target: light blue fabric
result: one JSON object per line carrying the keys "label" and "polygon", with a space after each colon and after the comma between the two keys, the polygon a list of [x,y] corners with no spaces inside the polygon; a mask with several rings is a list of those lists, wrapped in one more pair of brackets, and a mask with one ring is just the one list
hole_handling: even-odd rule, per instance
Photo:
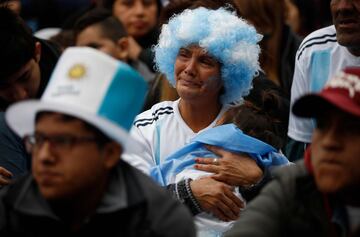
{"label": "light blue fabric", "polygon": [[[328,50],[317,51],[312,54],[311,59],[310,80],[311,78],[310,85],[310,91],[314,93],[316,92],[320,92],[322,90],[328,79],[330,70],[330,62],[331,54],[330,49],[326,49]],[[316,126],[316,120],[311,118],[311,122],[314,129]]]}
{"label": "light blue fabric", "polygon": [[287,164],[289,163],[288,159],[283,155],[278,152],[275,148],[266,143],[245,134],[233,124],[227,124],[209,129],[201,133],[195,137],[193,139],[190,143],[168,157],[167,157],[165,162],[152,168],[150,172],[151,177],[163,186],[168,185],[175,175],[179,173],[185,169],[192,168],[195,163],[195,157],[216,158],[215,154],[207,150],[204,146],[205,144],[218,146],[226,150],[237,153],[247,153],[254,159],[255,159],[258,165],[265,168]]}
{"label": "light blue fabric", "polygon": [[328,50],[318,51],[314,52],[312,56],[311,57],[311,69],[310,73],[311,83],[310,88],[311,92],[319,92],[324,86],[327,81],[329,76],[330,66],[330,62],[331,54],[330,49],[326,49]]}

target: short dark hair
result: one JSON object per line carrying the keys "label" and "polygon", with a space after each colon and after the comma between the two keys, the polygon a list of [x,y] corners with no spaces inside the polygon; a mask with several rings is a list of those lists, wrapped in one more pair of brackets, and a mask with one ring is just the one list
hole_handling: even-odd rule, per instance
{"label": "short dark hair", "polygon": [[65,122],[70,122],[76,120],[80,120],[83,124],[86,130],[91,131],[89,132],[93,133],[96,138],[97,143],[100,149],[104,144],[106,144],[112,141],[112,139],[110,138],[97,128],[94,126],[90,124],[85,121],[73,116],[60,113],[56,112],[46,111],[41,111],[37,113],[35,119],[35,123],[36,123],[42,118],[47,115],[53,115],[57,114],[60,115],[60,119]]}
{"label": "short dark hair", "polygon": [[75,38],[76,39],[79,33],[89,26],[95,25],[99,26],[102,32],[103,36],[112,40],[115,42],[121,38],[127,36],[127,33],[122,23],[107,10],[102,8],[96,8],[86,13],[78,19],[74,26]]}
{"label": "short dark hair", "polygon": [[21,17],[8,8],[6,6],[0,7],[0,40],[1,52],[0,63],[1,67],[0,74],[0,83],[6,78],[12,75],[24,65],[32,58],[34,58],[35,54],[35,47],[36,41],[32,34],[31,30],[26,24]]}
{"label": "short dark hair", "polygon": [[281,149],[285,145],[286,139],[287,125],[288,123],[286,118],[282,118],[279,114],[285,113],[289,111],[287,102],[273,91],[261,91],[262,103],[261,107],[249,101],[245,101],[242,105],[231,108],[227,113],[224,123],[233,123],[246,134],[268,143],[277,149]]}

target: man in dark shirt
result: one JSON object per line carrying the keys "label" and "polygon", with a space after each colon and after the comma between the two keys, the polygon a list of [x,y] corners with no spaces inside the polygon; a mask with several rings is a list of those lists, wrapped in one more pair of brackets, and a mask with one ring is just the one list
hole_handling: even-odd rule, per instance
{"label": "man in dark shirt", "polygon": [[0,58],[0,155],[0,186],[9,183],[11,175],[15,177],[24,173],[29,169],[29,158],[22,144],[21,139],[12,132],[4,122],[4,116],[3,111],[11,104],[21,100],[33,98],[39,98],[42,94],[47,84],[54,67],[60,55],[59,49],[55,46],[48,42],[34,38],[30,29],[20,17],[5,6],[0,8],[0,45],[2,46]]}
{"label": "man in dark shirt", "polygon": [[135,117],[142,107],[147,90],[147,83],[130,67],[99,51],[89,48],[72,47],[64,52],[55,69],[50,82],[40,100],[21,101],[10,106],[6,112],[6,120],[18,135],[24,138],[25,143],[32,156],[32,172],[0,190],[0,237],[15,236],[132,236],[195,237],[195,227],[189,211],[180,203],[175,200],[148,177],[119,158],[124,151],[133,152],[141,152],[141,147],[128,133]]}

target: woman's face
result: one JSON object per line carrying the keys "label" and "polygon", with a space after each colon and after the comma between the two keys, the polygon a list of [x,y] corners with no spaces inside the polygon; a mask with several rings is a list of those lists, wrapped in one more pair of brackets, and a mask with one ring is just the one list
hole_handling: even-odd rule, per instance
{"label": "woman's face", "polygon": [[218,99],[222,87],[221,74],[221,66],[219,62],[205,51],[204,49],[198,46],[193,45],[186,47],[180,48],[175,63],[175,73],[176,89],[180,97],[185,100],[189,99],[192,100],[197,99],[213,100],[214,98]]}
{"label": "woman's face", "polygon": [[143,36],[152,30],[156,26],[157,22],[158,8],[156,0],[115,0],[113,7],[113,14],[122,22],[126,29],[129,35],[135,38],[139,38]]}

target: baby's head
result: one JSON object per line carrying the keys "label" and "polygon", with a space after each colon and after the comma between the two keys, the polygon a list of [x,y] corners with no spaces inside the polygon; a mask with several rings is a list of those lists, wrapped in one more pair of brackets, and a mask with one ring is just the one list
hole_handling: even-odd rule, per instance
{"label": "baby's head", "polygon": [[283,103],[282,99],[272,91],[262,91],[262,103],[261,107],[249,101],[245,101],[243,104],[229,109],[218,122],[217,125],[229,123],[233,123],[247,135],[254,137],[271,145],[276,149],[280,149],[285,145],[287,126],[287,121],[279,116],[279,114],[283,114],[283,110],[288,110],[287,103]]}

